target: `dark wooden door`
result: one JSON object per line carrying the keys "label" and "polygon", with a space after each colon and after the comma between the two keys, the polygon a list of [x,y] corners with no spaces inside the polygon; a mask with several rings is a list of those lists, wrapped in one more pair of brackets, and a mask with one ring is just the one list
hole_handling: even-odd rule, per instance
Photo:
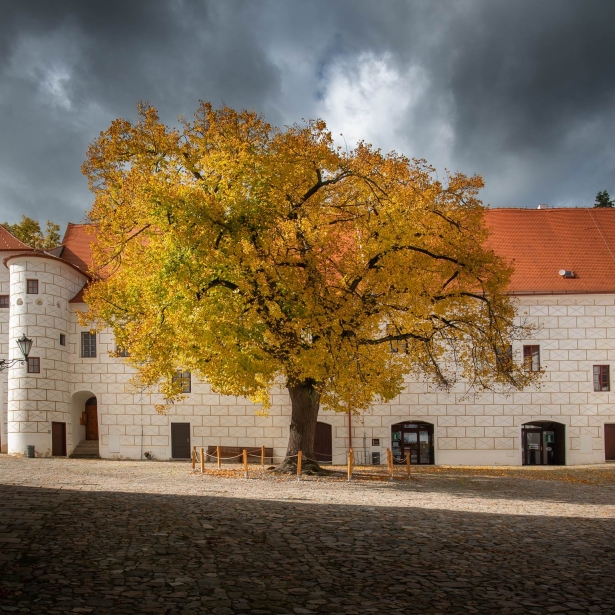
{"label": "dark wooden door", "polygon": [[62,422],[52,422],[52,456],[66,456],[66,423]]}
{"label": "dark wooden door", "polygon": [[86,420],[86,440],[99,440],[98,428],[97,407],[97,402],[96,398],[92,398],[87,401],[85,406]]}
{"label": "dark wooden door", "polygon": [[171,436],[172,458],[183,459],[191,458],[190,435],[190,423],[171,423]]}
{"label": "dark wooden door", "polygon": [[605,445],[605,459],[611,461],[615,461],[615,424],[606,424],[604,429]]}
{"label": "dark wooden door", "polygon": [[314,454],[317,461],[325,463],[332,463],[332,426],[328,424],[320,422],[317,422],[314,443]]}

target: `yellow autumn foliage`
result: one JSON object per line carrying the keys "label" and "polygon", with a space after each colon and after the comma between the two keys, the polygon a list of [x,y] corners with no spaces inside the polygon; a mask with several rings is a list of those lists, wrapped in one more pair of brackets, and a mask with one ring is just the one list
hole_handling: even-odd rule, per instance
{"label": "yellow autumn foliage", "polygon": [[477,197],[482,179],[448,172],[441,181],[425,160],[410,160],[396,152],[385,154],[363,142],[348,152],[335,146],[323,120],[276,129],[254,112],[216,109],[203,102],[192,122],[184,120],[180,131],[163,126],[154,107],[140,105],[138,123],[118,119],[91,145],[83,168],[96,199],[88,216],[96,228],[95,279],[85,294],[90,310],[80,318],[94,328],[110,327],[144,386],[161,385],[169,402],[182,396],[172,377],[176,369],[189,369],[224,394],[244,396],[268,406],[272,386],[308,383],[320,394],[320,403],[335,411],[364,410],[377,400],[390,400],[402,391],[404,374],[417,374],[448,390],[461,379],[476,390],[525,386],[537,375],[523,371],[517,360],[504,366],[497,359],[512,340],[529,337],[530,330],[514,326],[514,307],[505,292],[511,270],[492,252],[484,248],[483,206]]}

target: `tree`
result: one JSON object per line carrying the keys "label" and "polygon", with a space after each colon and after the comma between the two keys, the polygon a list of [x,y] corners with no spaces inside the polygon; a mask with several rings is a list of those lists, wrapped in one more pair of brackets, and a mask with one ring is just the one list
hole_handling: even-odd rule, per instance
{"label": "tree", "polygon": [[391,400],[403,390],[403,374],[419,374],[447,390],[461,379],[476,390],[525,386],[537,376],[513,362],[504,369],[498,357],[513,339],[529,337],[529,328],[514,326],[514,306],[505,291],[511,271],[493,252],[484,248],[483,207],[477,197],[482,178],[449,173],[442,183],[426,163],[394,153],[385,155],[363,142],[349,153],[335,147],[323,121],[312,121],[281,130],[270,127],[258,114],[201,104],[193,122],[183,121],[182,131],[162,126],[154,107],[140,105],[138,123],[118,119],[90,146],[83,170],[96,197],[89,217],[97,232],[95,280],[85,295],[90,309],[80,319],[94,328],[112,327],[119,347],[126,349],[141,386],[160,386],[168,404],[182,397],[180,385],[172,379],[177,369],[190,369],[223,394],[246,396],[268,408],[273,387],[287,387],[293,405],[286,466],[299,449],[312,460],[315,428],[320,404],[339,412],[360,412],[378,400]]}
{"label": "tree", "polygon": [[597,193],[595,200],[594,208],[614,207],[615,203],[610,199],[610,196],[607,190],[604,190]]}
{"label": "tree", "polygon": [[22,215],[20,222],[12,225],[6,222],[2,224],[9,232],[26,244],[33,248],[41,250],[53,248],[60,244],[59,224],[47,220],[45,233],[43,234],[39,222],[29,217]]}

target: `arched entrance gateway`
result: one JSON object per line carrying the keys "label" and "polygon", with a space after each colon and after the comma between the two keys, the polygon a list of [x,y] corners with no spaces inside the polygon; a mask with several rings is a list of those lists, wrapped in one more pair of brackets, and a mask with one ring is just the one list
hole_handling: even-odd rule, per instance
{"label": "arched entrance gateway", "polygon": [[535,421],[522,425],[522,465],[565,465],[565,426],[560,423],[545,421]]}
{"label": "arched entrance gateway", "polygon": [[410,453],[411,464],[416,465],[429,465],[434,464],[434,426],[428,423],[406,421],[408,422],[398,423],[391,426],[391,438],[393,458],[396,463],[405,463],[406,453]]}

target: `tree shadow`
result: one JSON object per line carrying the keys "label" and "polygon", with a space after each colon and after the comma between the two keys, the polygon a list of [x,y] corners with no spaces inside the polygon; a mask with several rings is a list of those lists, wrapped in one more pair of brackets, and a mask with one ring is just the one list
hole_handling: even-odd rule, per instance
{"label": "tree shadow", "polygon": [[212,496],[148,494],[47,489],[1,485],[0,490],[2,585],[0,589],[0,610],[22,613],[161,613],[172,614],[299,613],[479,613],[615,612],[613,521],[583,518],[509,515],[402,507],[350,506]]}

